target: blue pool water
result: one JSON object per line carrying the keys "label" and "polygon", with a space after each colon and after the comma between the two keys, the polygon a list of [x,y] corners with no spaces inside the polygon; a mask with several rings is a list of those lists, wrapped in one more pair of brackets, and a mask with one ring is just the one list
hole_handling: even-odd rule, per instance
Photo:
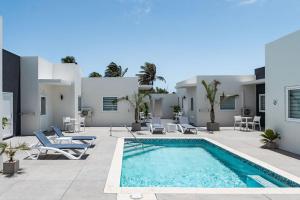
{"label": "blue pool water", "polygon": [[120,186],[123,187],[188,187],[211,188],[251,188],[274,187],[300,187],[297,183],[291,181],[251,162],[235,155],[205,140],[199,139],[140,139],[138,143],[131,139],[125,139]]}

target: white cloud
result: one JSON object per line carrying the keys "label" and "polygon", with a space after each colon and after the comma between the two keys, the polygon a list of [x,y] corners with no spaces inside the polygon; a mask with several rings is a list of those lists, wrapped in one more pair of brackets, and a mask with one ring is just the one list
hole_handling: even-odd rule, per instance
{"label": "white cloud", "polygon": [[119,0],[119,2],[125,5],[127,9],[126,12],[126,14],[134,18],[135,23],[138,24],[139,24],[142,18],[147,15],[151,13],[152,9],[152,0]]}
{"label": "white cloud", "polygon": [[228,2],[234,3],[241,6],[246,5],[244,6],[249,5],[253,5],[259,3],[261,4],[265,2],[267,0],[225,0]]}

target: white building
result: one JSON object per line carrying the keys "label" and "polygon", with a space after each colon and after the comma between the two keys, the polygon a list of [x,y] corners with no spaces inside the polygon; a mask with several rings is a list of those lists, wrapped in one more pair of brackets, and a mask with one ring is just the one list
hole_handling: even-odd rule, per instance
{"label": "white building", "polygon": [[86,118],[86,122],[88,126],[116,126],[131,125],[132,122],[134,122],[134,109],[129,103],[125,101],[121,101],[117,103],[113,103],[119,98],[127,96],[131,97],[133,95],[138,93],[139,88],[138,77],[112,77],[110,78],[82,78],[82,110],[89,110],[92,112]]}
{"label": "white building", "polygon": [[174,116],[173,110],[173,106],[179,105],[178,104],[178,98],[177,94],[151,94],[151,101],[153,102],[150,102],[150,111],[153,116],[162,118],[167,119],[172,119]]}
{"label": "white building", "polygon": [[288,35],[266,45],[266,119],[266,127],[274,129],[281,134],[280,148],[295,153],[300,154],[300,100],[300,31]]}
{"label": "white building", "polygon": [[[0,53],[0,114],[1,124],[2,122],[2,115],[3,117],[2,112],[2,53]],[[0,15],[0,52],[2,52],[3,44],[2,40],[3,36],[2,23],[2,18]],[[1,171],[3,166],[2,163],[2,156],[0,156],[0,169]],[[2,140],[2,126],[0,129],[0,143]]]}
{"label": "white building", "polygon": [[[248,85],[248,83],[255,80],[255,75],[243,75],[241,76],[235,75],[231,76],[197,76],[193,78],[180,82],[176,84],[177,94],[179,98],[179,105],[181,106],[183,114],[189,117],[190,122],[198,126],[206,126],[206,122],[210,122],[210,112],[209,114],[210,105],[206,97],[206,92],[201,82],[204,80],[208,83],[212,82],[213,80],[217,80],[221,82],[221,85],[219,85],[216,100],[219,103],[215,105],[215,110],[216,122],[220,123],[220,126],[233,126],[233,116],[237,115],[241,115],[241,111],[245,108],[250,109],[252,115],[256,115],[256,98],[255,100],[256,92],[255,85]],[[229,95],[238,95],[238,97],[229,98],[221,102],[222,94]]]}
{"label": "white building", "polygon": [[33,132],[37,130],[48,130],[51,125],[55,125],[62,128],[63,124],[62,119],[66,116],[73,118],[78,119],[78,101],[81,95],[81,88],[80,67],[76,64],[53,64],[39,57],[21,57],[21,127],[22,135],[33,135]]}

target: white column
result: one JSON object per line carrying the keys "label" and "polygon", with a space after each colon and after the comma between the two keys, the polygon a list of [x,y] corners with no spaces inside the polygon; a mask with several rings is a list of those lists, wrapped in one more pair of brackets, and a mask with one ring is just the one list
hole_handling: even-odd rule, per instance
{"label": "white column", "polygon": [[[3,135],[2,130],[2,53],[3,43],[2,39],[3,35],[2,24],[2,18],[0,15],[0,119],[1,123],[0,130],[0,143],[2,140],[2,133]],[[0,169],[1,171],[3,166],[2,162],[3,164],[2,156],[0,156]]]}

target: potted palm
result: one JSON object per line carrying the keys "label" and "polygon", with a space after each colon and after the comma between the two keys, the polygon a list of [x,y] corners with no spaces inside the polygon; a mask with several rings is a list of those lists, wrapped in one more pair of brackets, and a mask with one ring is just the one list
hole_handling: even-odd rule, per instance
{"label": "potted palm", "polygon": [[218,89],[218,85],[222,84],[219,81],[215,80],[208,84],[205,80],[202,80],[202,84],[204,87],[206,91],[206,96],[209,101],[210,105],[210,122],[207,122],[207,130],[210,131],[219,131],[219,123],[216,123],[215,120],[215,116],[214,107],[216,103],[216,96]]}
{"label": "potted palm", "polygon": [[264,143],[263,147],[266,148],[273,149],[277,148],[277,145],[276,140],[280,139],[280,134],[276,132],[271,129],[267,129],[263,134],[260,135],[263,137],[260,142]]}
{"label": "potted palm", "polygon": [[7,143],[0,143],[0,154],[1,156],[4,152],[7,156],[8,157],[8,161],[4,162],[3,165],[3,174],[12,174],[16,173],[19,169],[19,160],[16,160],[14,157],[18,150],[29,150],[29,148],[26,143],[21,144],[16,146],[12,146],[10,142],[9,146]]}
{"label": "potted palm", "polygon": [[149,95],[148,93],[135,93],[134,95],[130,97],[128,96],[123,97],[118,99],[117,101],[126,101],[130,103],[130,104],[134,109],[134,116],[135,122],[132,123],[132,131],[140,131],[141,129],[141,123],[139,121],[139,112],[140,108],[143,104],[146,96],[150,96]]}

